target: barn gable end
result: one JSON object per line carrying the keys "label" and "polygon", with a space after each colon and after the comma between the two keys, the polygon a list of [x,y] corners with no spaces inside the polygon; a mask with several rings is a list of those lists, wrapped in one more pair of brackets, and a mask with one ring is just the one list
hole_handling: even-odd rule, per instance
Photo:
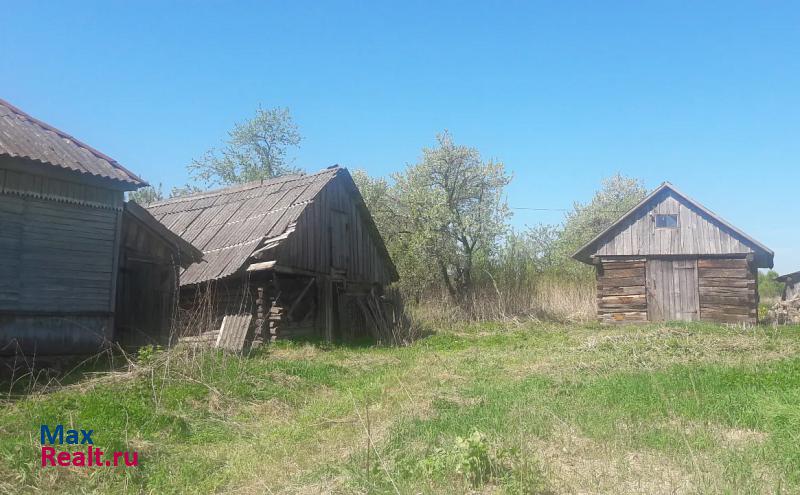
{"label": "barn gable end", "polygon": [[[574,259],[590,263],[593,257],[667,255],[743,255],[752,254],[758,267],[772,267],[773,252],[760,243],[720,217],[679,191],[669,183],[664,183],[619,220],[574,254]],[[655,215],[677,215],[677,228],[657,228]]]}

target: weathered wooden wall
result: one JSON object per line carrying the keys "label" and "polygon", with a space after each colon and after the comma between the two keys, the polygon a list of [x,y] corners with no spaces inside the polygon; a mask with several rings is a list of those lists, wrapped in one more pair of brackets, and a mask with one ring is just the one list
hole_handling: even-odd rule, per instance
{"label": "weathered wooden wall", "polygon": [[319,273],[331,273],[331,269],[342,271],[347,280],[375,283],[384,286],[392,282],[392,272],[381,252],[378,242],[377,233],[371,229],[365,215],[349,189],[345,178],[337,177],[327,184],[314,201],[300,216],[293,234],[276,248],[275,254],[267,258],[276,260],[278,264],[307,270]]}
{"label": "weathered wooden wall", "polygon": [[684,321],[701,320],[725,323],[756,323],[758,301],[756,268],[745,258],[658,258],[600,259],[597,271],[597,304],[599,321],[606,323],[615,323],[680,320]]}
{"label": "weathered wooden wall", "polygon": [[598,318],[601,322],[610,323],[643,322],[647,321],[647,303],[645,285],[645,259],[613,260],[602,260],[597,268],[597,300]]}
{"label": "weathered wooden wall", "polygon": [[163,345],[167,343],[177,295],[179,266],[179,254],[176,247],[167,244],[125,209],[123,217],[115,318],[115,339],[125,347],[134,347],[150,344],[158,344]]}
{"label": "weathered wooden wall", "polygon": [[[752,247],[739,240],[726,229],[708,219],[690,205],[681,201],[672,195],[668,190],[653,198],[653,200],[615,228],[608,236],[606,241],[598,246],[596,256],[684,255],[711,255],[746,254],[754,251]],[[655,228],[654,214],[678,214],[678,228]]]}
{"label": "weathered wooden wall", "polygon": [[81,183],[79,178],[69,182],[61,176],[35,175],[19,171],[19,160],[0,160],[0,316],[0,349],[7,347],[5,353],[19,344],[26,351],[35,349],[39,354],[90,352],[111,335],[117,260],[117,249],[123,193]]}
{"label": "weathered wooden wall", "polygon": [[757,270],[745,259],[701,259],[697,260],[698,268],[698,278],[700,313],[701,320],[729,323],[756,323],[757,319],[758,296],[757,289]]}
{"label": "weathered wooden wall", "polygon": [[662,258],[649,258],[646,264],[646,277],[648,321],[694,321],[700,319],[700,307],[698,287],[698,260],[694,258],[686,259]]}

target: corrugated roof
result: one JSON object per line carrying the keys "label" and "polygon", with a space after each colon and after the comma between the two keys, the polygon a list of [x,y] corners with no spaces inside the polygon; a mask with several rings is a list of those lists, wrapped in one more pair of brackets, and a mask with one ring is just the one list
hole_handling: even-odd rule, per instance
{"label": "corrugated roof", "polygon": [[203,251],[203,260],[188,267],[181,275],[181,285],[188,285],[226,277],[238,271],[263,241],[280,236],[292,228],[300,215],[322,189],[341,169],[333,167],[314,174],[285,176],[172,199],[151,204],[147,208],[152,215],[169,229]]}
{"label": "corrugated roof", "polygon": [[800,271],[797,272],[789,273],[782,276],[776,278],[776,281],[781,282],[795,282],[800,280]]}
{"label": "corrugated roof", "polygon": [[0,155],[30,159],[46,164],[125,183],[130,190],[146,185],[144,181],[126,169],[113,159],[67,134],[31,116],[0,98]]}

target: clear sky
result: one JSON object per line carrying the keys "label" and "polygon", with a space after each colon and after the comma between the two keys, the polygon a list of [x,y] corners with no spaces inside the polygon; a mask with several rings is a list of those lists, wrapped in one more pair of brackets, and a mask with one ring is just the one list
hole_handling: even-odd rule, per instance
{"label": "clear sky", "polygon": [[[418,159],[421,147],[433,145],[436,132],[449,128],[458,142],[478,147],[485,157],[503,161],[515,177],[507,195],[511,207],[560,209],[590,198],[602,178],[618,172],[644,179],[650,189],[668,180],[774,250],[778,271],[800,271],[800,2],[620,2],[446,2],[420,1],[384,2],[40,2],[0,0],[0,97],[100,149],[153,183],[163,182],[165,190],[188,181],[185,164],[222,140],[233,123],[251,116],[257,106],[290,106],[304,138],[295,163],[310,172],[335,163],[384,176]],[[564,213],[516,210],[514,224],[558,223]]]}

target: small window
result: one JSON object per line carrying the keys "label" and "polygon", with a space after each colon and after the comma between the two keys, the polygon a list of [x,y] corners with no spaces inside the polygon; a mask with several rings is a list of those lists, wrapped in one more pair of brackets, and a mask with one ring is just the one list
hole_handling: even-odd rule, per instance
{"label": "small window", "polygon": [[656,228],[678,228],[678,214],[656,214],[655,217]]}

